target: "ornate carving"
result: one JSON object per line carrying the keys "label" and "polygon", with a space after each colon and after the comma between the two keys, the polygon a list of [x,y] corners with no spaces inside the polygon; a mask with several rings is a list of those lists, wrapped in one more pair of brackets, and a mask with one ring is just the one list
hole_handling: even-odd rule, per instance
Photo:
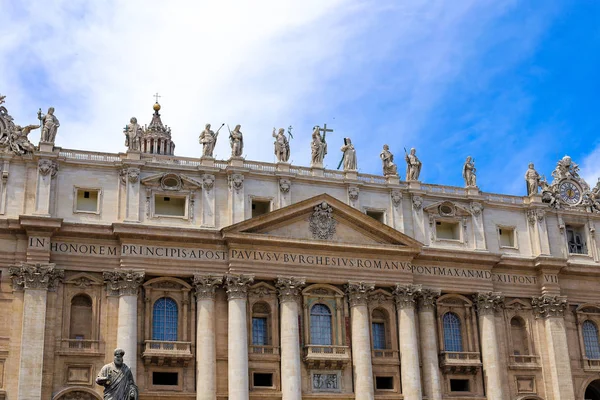
{"label": "ornate carving", "polygon": [[137,183],[139,179],[140,171],[140,169],[138,168],[128,168],[127,173],[128,181],[133,184]]}
{"label": "ornate carving", "polygon": [[333,209],[325,202],[323,202],[315,207],[313,213],[309,219],[309,228],[312,234],[315,239],[327,240],[332,238],[336,231],[336,226],[337,222],[333,217]]}
{"label": "ornate carving", "polygon": [[291,181],[288,179],[283,178],[279,180],[279,186],[281,193],[285,194],[289,193],[291,186]]}
{"label": "ornate carving", "polygon": [[225,280],[226,292],[229,300],[238,299],[246,299],[247,295],[248,287],[254,280],[254,277],[251,275],[242,275],[244,274],[236,275],[229,274],[225,276]]}
{"label": "ornate carving", "polygon": [[378,291],[369,295],[369,302],[372,304],[376,304],[381,305],[379,304],[384,304],[390,301],[392,297],[390,294],[381,292],[382,291]]}
{"label": "ornate carving", "polygon": [[64,270],[55,268],[55,264],[46,264],[22,262],[20,264],[9,267],[9,275],[12,279],[13,289],[16,290],[30,289],[39,290],[55,290],[58,283],[64,279]]}
{"label": "ornate carving", "polygon": [[348,188],[348,195],[350,200],[353,201],[353,202],[358,200],[359,196],[359,188],[355,186],[352,186]]}
{"label": "ornate carving", "polygon": [[267,287],[260,285],[261,286],[257,286],[250,289],[250,294],[251,294],[260,298],[268,297],[272,295],[274,291]]}
{"label": "ornate carving", "polygon": [[418,211],[421,210],[423,204],[423,200],[422,196],[414,195],[413,194],[412,199],[413,208]]}
{"label": "ornate carving", "polygon": [[38,162],[38,169],[40,173],[42,176],[46,176],[51,175],[52,178],[55,177],[57,172],[59,168],[57,163],[55,161],[47,159],[40,159]]}
{"label": "ornate carving", "polygon": [[9,115],[7,109],[3,106],[1,106],[4,102],[5,96],[0,96],[0,149],[1,149],[6,153],[13,153],[19,155],[24,155],[35,151],[35,146],[29,141],[28,136],[31,130],[41,127],[37,125],[28,125],[23,127],[19,125],[14,124],[12,116]]}
{"label": "ornate carving", "polygon": [[238,192],[243,189],[244,176],[240,174],[233,174],[228,176],[228,184],[230,189],[234,189],[237,193]]}
{"label": "ornate carving", "polygon": [[418,305],[421,310],[432,310],[435,306],[437,299],[441,294],[440,290],[424,288],[422,288],[418,297]]}
{"label": "ornate carving", "polygon": [[401,191],[397,189],[395,189],[391,191],[391,197],[392,203],[394,207],[398,207],[402,204],[401,203],[403,196]]}
{"label": "ornate carving", "polygon": [[471,202],[470,207],[471,211],[473,215],[478,216],[480,215],[483,209],[483,205],[481,203],[477,202]]}
{"label": "ornate carving", "polygon": [[213,189],[215,180],[215,176],[210,174],[204,174],[202,178],[202,186],[204,190],[209,191]]}
{"label": "ornate carving", "polygon": [[143,271],[126,270],[116,270],[112,271],[107,271],[103,272],[103,278],[107,285],[107,289],[108,295],[117,296],[128,295],[132,295],[136,296],[140,285],[142,284],[145,274]]}
{"label": "ornate carving", "polygon": [[183,185],[181,177],[177,174],[171,173],[167,173],[169,174],[164,174],[160,180],[160,186],[163,190],[168,191],[177,191],[181,190]]}
{"label": "ornate carving", "polygon": [[504,297],[501,293],[497,292],[493,292],[478,292],[474,297],[474,302],[476,306],[479,315],[485,315],[492,314],[496,311],[500,310],[504,305]]}
{"label": "ornate carving", "polygon": [[338,374],[336,373],[328,374],[316,373],[312,375],[313,389],[317,391],[322,391],[339,390],[339,383]]}
{"label": "ornate carving", "polygon": [[125,185],[127,180],[127,168],[123,168],[119,170],[119,179],[121,183],[121,184]]}
{"label": "ornate carving", "polygon": [[543,222],[543,221],[545,217],[545,211],[542,209],[532,209],[527,211],[527,217],[530,224],[533,225],[537,222]]}
{"label": "ornate carving", "polygon": [[301,289],[305,284],[305,278],[285,277],[278,277],[275,286],[277,287],[280,301],[281,303],[291,301],[297,301],[301,293]]}
{"label": "ornate carving", "polygon": [[346,290],[349,300],[350,307],[361,305],[366,305],[368,302],[370,292],[374,289],[374,283],[356,282],[349,282],[345,286]]}
{"label": "ornate carving", "polygon": [[77,279],[73,281],[72,280],[72,284],[82,289],[90,287],[92,285],[92,281],[88,278],[84,277],[81,277]]}
{"label": "ornate carving", "polygon": [[567,306],[567,298],[564,296],[560,296],[542,295],[541,297],[532,297],[532,305],[536,318],[560,317],[564,317],[564,312]]}
{"label": "ornate carving", "polygon": [[216,287],[223,283],[223,276],[215,275],[208,275],[194,274],[193,280],[193,284],[197,300],[206,299],[214,299]]}
{"label": "ornate carving", "polygon": [[393,293],[395,299],[396,305],[399,309],[410,308],[414,308],[416,300],[420,296],[422,289],[422,285],[407,284],[409,285],[396,284],[394,289],[392,293]]}

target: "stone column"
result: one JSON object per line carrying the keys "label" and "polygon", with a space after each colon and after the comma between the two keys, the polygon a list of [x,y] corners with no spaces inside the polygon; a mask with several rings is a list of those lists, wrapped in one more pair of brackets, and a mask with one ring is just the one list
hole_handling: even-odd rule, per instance
{"label": "stone column", "polygon": [[435,318],[435,303],[440,294],[440,290],[422,289],[418,301],[418,315],[420,332],[421,358],[423,373],[423,387],[424,395],[430,400],[442,400],[442,395],[441,378],[438,357],[437,326]]}
{"label": "stone column", "polygon": [[197,305],[196,350],[196,400],[215,400],[217,391],[216,384],[216,350],[215,327],[215,287],[223,282],[223,276],[205,275],[194,274],[193,283],[195,289]]}
{"label": "stone column", "polygon": [[474,298],[479,318],[479,322],[481,333],[481,351],[486,391],[486,396],[488,400],[506,399],[502,383],[501,374],[503,367],[500,363],[500,357],[498,343],[498,338],[496,333],[495,314],[503,305],[504,301],[504,296],[496,292],[480,292]]}
{"label": "stone column", "polygon": [[564,312],[567,306],[567,299],[563,296],[558,296],[542,295],[544,296],[532,298],[532,304],[537,318],[543,318],[545,331],[546,344],[545,348],[548,356],[549,374],[544,373],[544,376],[548,375],[551,380],[550,385],[546,384],[546,386],[551,388],[554,398],[564,400],[575,400],[572,374],[568,349],[567,338],[564,316]]}
{"label": "stone column", "polygon": [[58,164],[55,160],[45,159],[40,159],[38,162],[38,169],[36,190],[35,199],[35,214],[49,216],[50,212],[52,180],[56,175],[58,171]]}
{"label": "stone column", "polygon": [[399,347],[401,363],[401,376],[404,400],[419,400],[422,398],[420,369],[419,360],[417,334],[415,310],[416,299],[422,290],[421,285],[404,285],[396,284],[395,289],[393,291],[396,303],[399,325]]}
{"label": "stone column", "polygon": [[137,379],[137,352],[138,348],[137,331],[137,299],[138,289],[144,278],[144,271],[122,270],[103,272],[104,279],[107,284],[107,291],[109,295],[119,295],[119,302],[117,328],[117,348],[124,350],[124,363],[131,369],[134,379]]}
{"label": "stone column", "polygon": [[362,400],[374,400],[374,390],[372,366],[371,354],[370,325],[369,311],[367,305],[369,292],[374,289],[374,284],[361,282],[349,282],[346,286],[346,290],[348,295],[351,311],[352,358],[354,370],[355,398]]}
{"label": "stone column", "polygon": [[282,400],[302,400],[299,330],[298,324],[299,310],[298,305],[302,287],[305,283],[305,279],[292,277],[288,278],[279,277],[276,282],[276,286],[278,290],[280,302],[281,352],[281,380]]}
{"label": "stone column", "polygon": [[247,275],[227,275],[225,278],[226,290],[228,298],[228,400],[247,400],[249,396],[248,355],[247,308],[247,295],[248,285],[253,282],[253,276]]}
{"label": "stone column", "polygon": [[47,291],[55,289],[58,283],[64,276],[64,271],[55,268],[54,264],[23,263],[9,268],[9,273],[15,290],[23,290],[23,312],[18,389],[18,394],[14,398],[35,400],[42,399],[42,378],[46,315]]}

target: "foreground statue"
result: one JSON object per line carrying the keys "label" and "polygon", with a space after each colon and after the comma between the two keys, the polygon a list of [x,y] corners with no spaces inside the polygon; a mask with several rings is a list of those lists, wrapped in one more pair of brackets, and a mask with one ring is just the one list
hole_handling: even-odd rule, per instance
{"label": "foreground statue", "polygon": [[243,136],[240,130],[241,126],[239,124],[235,126],[234,130],[230,132],[230,145],[232,150],[231,157],[242,157],[243,151]]}
{"label": "foreground statue", "polygon": [[345,145],[340,148],[343,153],[343,165],[344,171],[353,171],[357,170],[357,162],[356,151],[354,147],[351,142],[351,138],[345,138],[344,141]]}
{"label": "foreground statue", "polygon": [[465,163],[463,167],[462,175],[464,179],[466,187],[477,187],[476,178],[476,169],[474,163],[471,156],[468,156]]}
{"label": "foreground statue", "polygon": [[136,151],[140,151],[141,145],[141,139],[143,135],[143,128],[138,123],[136,117],[132,117],[129,124],[126,127],[124,131],[125,137],[125,145],[129,150]]}
{"label": "foreground statue", "polygon": [[540,181],[541,177],[534,168],[534,164],[529,162],[528,170],[526,171],[525,178],[527,185],[527,195],[538,194],[538,188],[540,185]]}
{"label": "foreground statue", "polygon": [[320,126],[315,126],[312,134],[311,149],[311,165],[322,164],[325,156],[327,153],[327,144],[324,138],[321,137],[320,130]]}
{"label": "foreground statue", "polygon": [[114,351],[114,359],[113,363],[105,365],[101,370],[96,379],[96,383],[104,387],[104,400],[138,400],[138,389],[134,382],[134,378],[129,367],[123,363],[123,358],[124,352],[121,348]]}
{"label": "foreground statue", "polygon": [[389,150],[389,146],[386,144],[384,144],[382,152],[380,153],[380,157],[382,161],[383,165],[383,172],[384,176],[397,176],[397,165],[393,162],[394,158],[393,154]]}
{"label": "foreground statue", "polygon": [[47,114],[43,115],[40,108],[38,112],[38,118],[41,122],[42,127],[41,140],[43,142],[54,143],[56,136],[58,128],[60,124],[54,113],[55,110],[54,107],[49,107]]}
{"label": "foreground statue", "polygon": [[274,146],[274,152],[278,162],[288,162],[290,155],[290,149],[289,142],[285,135],[285,130],[281,127],[276,134],[276,128],[273,128],[273,132],[272,135],[275,139]]}
{"label": "foreground statue", "polygon": [[406,171],[406,181],[418,181],[420,175],[422,164],[416,155],[416,149],[411,147],[410,154],[405,154],[405,159],[407,164]]}
{"label": "foreground statue", "polygon": [[203,149],[202,156],[205,157],[213,157],[213,154],[216,143],[218,132],[216,135],[211,129],[211,124],[205,124],[205,130],[200,134],[199,138],[199,142],[203,145]]}

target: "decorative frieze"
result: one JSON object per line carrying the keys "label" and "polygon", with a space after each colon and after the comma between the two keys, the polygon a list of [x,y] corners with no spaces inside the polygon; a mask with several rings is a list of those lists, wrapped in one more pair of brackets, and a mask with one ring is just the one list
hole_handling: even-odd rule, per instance
{"label": "decorative frieze", "polygon": [[348,295],[350,307],[353,307],[359,305],[367,305],[369,297],[369,293],[374,289],[374,283],[356,282],[349,282],[346,286],[346,291]]}
{"label": "decorative frieze", "polygon": [[138,182],[140,173],[140,169],[138,168],[128,168],[127,173],[127,178],[130,183],[134,184]]}
{"label": "decorative frieze", "polygon": [[421,196],[415,195],[413,196],[412,197],[412,202],[414,210],[418,211],[421,210],[423,203],[423,197]]}
{"label": "decorative frieze", "polygon": [[481,203],[477,202],[472,202],[470,205],[470,207],[471,211],[474,216],[479,216],[481,213],[483,209],[483,205]]}
{"label": "decorative frieze", "polygon": [[9,276],[11,277],[14,290],[32,289],[35,290],[55,290],[59,282],[63,280],[64,276],[64,270],[55,268],[55,264],[28,263],[24,262],[17,265],[9,267]]}
{"label": "decorative frieze", "polygon": [[545,211],[542,209],[533,209],[528,211],[527,212],[527,217],[530,224],[533,225],[537,222],[543,222],[543,221],[545,217]]}
{"label": "decorative frieze", "polygon": [[243,189],[244,176],[241,174],[233,174],[228,176],[228,184],[229,188],[234,190],[238,192]]}
{"label": "decorative frieze", "polygon": [[281,303],[292,301],[297,301],[301,293],[301,289],[305,284],[305,278],[283,277],[278,277],[275,283],[276,288],[277,287],[280,300]]}
{"label": "decorative frieze", "polygon": [[57,162],[53,160],[45,159],[40,159],[38,162],[38,168],[39,172],[42,176],[46,176],[50,175],[53,179],[56,175],[58,171],[59,167]]}
{"label": "decorative frieze", "polygon": [[441,292],[439,289],[433,289],[423,288],[420,292],[418,299],[418,305],[420,310],[433,310],[436,304],[437,298],[440,296]]}
{"label": "decorative frieze", "polygon": [[560,317],[564,317],[564,312],[567,306],[567,298],[564,296],[560,296],[542,295],[541,297],[532,297],[532,305],[536,318]]}
{"label": "decorative frieze", "polygon": [[289,193],[291,186],[291,181],[288,179],[283,178],[279,180],[279,186],[281,193],[285,194]]}
{"label": "decorative frieze", "polygon": [[249,285],[254,281],[254,277],[251,275],[233,275],[229,274],[225,276],[225,282],[226,292],[229,300],[238,299],[246,299]]}
{"label": "decorative frieze", "polygon": [[202,185],[203,189],[207,191],[211,191],[213,189],[215,180],[215,176],[210,174],[204,174],[202,178]]}
{"label": "decorative frieze", "polygon": [[391,191],[391,197],[392,203],[394,207],[399,207],[401,203],[403,197],[401,191],[397,189],[395,189]]}
{"label": "decorative frieze", "polygon": [[145,274],[143,271],[125,270],[115,270],[113,271],[107,271],[103,272],[103,278],[107,285],[107,292],[109,296],[137,295],[139,286],[142,284]]}
{"label": "decorative frieze", "polygon": [[357,201],[359,197],[359,188],[355,186],[352,186],[348,188],[348,195],[350,200],[353,201]]}
{"label": "decorative frieze", "polygon": [[420,295],[422,291],[422,285],[418,285],[410,284],[408,285],[396,284],[394,289],[392,293],[393,293],[396,305],[399,309],[408,308],[414,308],[417,299]]}
{"label": "decorative frieze", "polygon": [[213,275],[206,275],[194,274],[193,281],[193,285],[195,289],[195,293],[197,300],[208,299],[214,299],[216,287],[223,283],[223,276]]}
{"label": "decorative frieze", "polygon": [[494,312],[498,311],[503,307],[504,303],[504,297],[501,293],[497,292],[493,292],[478,292],[474,297],[474,301],[478,314],[481,315],[493,314]]}

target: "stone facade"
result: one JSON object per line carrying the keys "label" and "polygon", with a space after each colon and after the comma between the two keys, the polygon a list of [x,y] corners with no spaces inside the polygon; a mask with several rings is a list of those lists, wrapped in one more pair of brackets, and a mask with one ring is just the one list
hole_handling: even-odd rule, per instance
{"label": "stone facade", "polygon": [[[101,399],[101,388],[92,382],[102,366],[112,360],[113,348],[125,348],[125,362],[132,368],[143,399],[437,399],[512,399],[579,400],[594,395],[600,368],[600,357],[590,345],[590,331],[600,323],[600,242],[594,231],[600,220],[598,212],[544,203],[540,194],[522,197],[483,193],[477,187],[457,188],[365,174],[248,161],[237,158],[225,161],[136,152],[110,154],[50,148],[24,155],[3,153],[0,197],[0,399]],[[572,245],[575,235],[584,243]]]}

